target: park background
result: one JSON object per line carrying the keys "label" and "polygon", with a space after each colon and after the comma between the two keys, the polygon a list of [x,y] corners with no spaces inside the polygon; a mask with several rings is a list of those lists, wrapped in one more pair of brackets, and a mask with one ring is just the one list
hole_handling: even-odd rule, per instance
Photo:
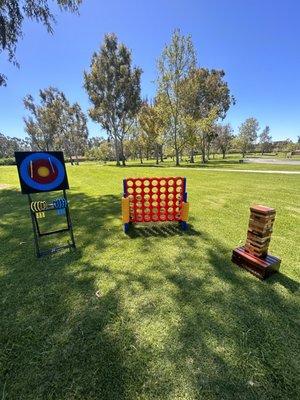
{"label": "park background", "polygon": [[[57,22],[52,36],[40,25],[25,19],[23,39],[18,42],[16,55],[20,70],[1,56],[0,71],[7,76],[7,87],[0,87],[0,130],[1,134],[0,201],[1,216],[0,227],[0,396],[2,400],[15,399],[83,400],[106,399],[150,400],[241,399],[299,399],[299,285],[300,189],[298,92],[299,94],[299,2],[186,1],[122,2],[85,1],[80,7],[80,15],[55,11]],[[198,56],[198,67],[224,69],[226,83],[237,104],[231,104],[225,120],[215,118],[213,113],[200,118],[180,120],[183,125],[188,122],[196,142],[185,140],[184,130],[180,132],[184,145],[176,167],[173,131],[158,111],[154,99],[158,89],[156,62],[166,45],[170,45],[175,28],[179,28],[183,42],[190,33]],[[44,150],[50,142],[49,150],[62,149],[65,153],[70,187],[68,194],[77,248],[75,252],[63,252],[37,260],[34,252],[27,198],[21,194],[16,166],[12,165],[14,150]],[[93,104],[83,86],[83,70],[89,71],[92,53],[99,50],[105,34],[115,32],[119,40],[132,50],[132,65],[143,68],[140,98],[148,101],[143,103],[143,118],[133,116],[139,128],[125,139],[124,166],[117,166],[112,137],[86,115]],[[127,235],[123,234],[121,215],[122,179],[127,176],[186,176],[190,206],[189,229],[184,233],[174,224],[134,226]],[[254,203],[275,207],[277,213],[269,251],[282,259],[280,272],[262,282],[231,262],[232,249],[245,243],[250,207]],[[39,111],[38,118],[24,108],[23,99],[28,93],[34,97],[26,102]],[[62,220],[58,217],[42,221],[50,228],[61,227]],[[47,105],[40,103],[39,89],[46,90]],[[23,117],[34,119],[25,135]],[[218,139],[223,138],[226,148],[224,160]],[[145,121],[157,121],[162,122],[149,130]],[[258,139],[267,126],[271,127],[263,142]],[[163,145],[162,157],[157,157],[157,144]],[[61,123],[60,116],[68,116],[68,125]],[[45,246],[58,244],[49,238]],[[191,163],[191,143],[195,146]],[[242,125],[251,116],[254,120]],[[51,133],[48,143],[45,132]],[[81,122],[76,126],[76,114]]]}

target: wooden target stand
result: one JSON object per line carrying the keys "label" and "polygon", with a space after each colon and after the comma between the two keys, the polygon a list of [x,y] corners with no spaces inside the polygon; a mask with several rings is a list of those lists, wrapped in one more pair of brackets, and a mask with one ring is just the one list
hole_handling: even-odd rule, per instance
{"label": "wooden target stand", "polygon": [[[62,152],[16,152],[15,155],[22,193],[27,195],[33,230],[35,248],[37,257],[41,257],[46,255],[55,253],[61,250],[69,248],[76,248],[66,189],[69,189],[63,154]],[[58,215],[66,217],[66,227],[60,229],[43,232],[39,223],[39,219],[45,217],[45,213],[49,214],[50,210]],[[70,240],[67,244],[56,246],[46,250],[41,250],[41,237],[59,234],[64,232],[69,232]],[[31,194],[38,193],[52,192],[53,191],[62,191],[62,197],[55,199],[50,203],[43,201],[35,201]]]}

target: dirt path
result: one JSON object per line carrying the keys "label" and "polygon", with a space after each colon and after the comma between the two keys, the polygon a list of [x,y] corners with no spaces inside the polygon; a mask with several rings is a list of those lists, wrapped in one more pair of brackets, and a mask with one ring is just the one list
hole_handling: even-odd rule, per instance
{"label": "dirt path", "polygon": [[246,158],[245,160],[244,158],[244,163],[258,163],[262,164],[285,165],[300,165],[300,160],[284,159],[277,159],[255,158]]}

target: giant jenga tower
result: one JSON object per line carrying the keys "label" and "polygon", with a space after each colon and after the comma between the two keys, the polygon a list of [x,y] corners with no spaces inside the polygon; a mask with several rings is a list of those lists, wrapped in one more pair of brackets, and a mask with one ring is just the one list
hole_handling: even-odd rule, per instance
{"label": "giant jenga tower", "polygon": [[255,205],[250,208],[250,217],[246,242],[245,246],[237,248],[233,251],[232,257],[232,261],[241,267],[246,269],[260,279],[265,279],[273,273],[278,271],[281,260],[274,256],[268,254],[268,249],[271,237],[273,225],[276,213],[275,209],[260,205]]}

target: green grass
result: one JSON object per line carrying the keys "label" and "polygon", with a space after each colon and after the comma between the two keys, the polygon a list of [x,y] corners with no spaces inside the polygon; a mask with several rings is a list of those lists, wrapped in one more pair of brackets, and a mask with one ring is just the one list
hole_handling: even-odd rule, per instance
{"label": "green grass", "polygon": [[[69,197],[78,249],[38,260],[34,257],[31,227],[26,198],[19,193],[15,167],[0,167],[0,184],[12,185],[0,191],[0,294],[0,399],[115,400],[186,399],[297,399],[299,394],[299,295],[300,175],[262,174],[188,170],[139,167],[118,168],[93,164],[68,167],[70,186]],[[120,217],[120,197],[122,190],[122,178],[126,176],[168,176],[186,175],[190,205],[190,230],[184,234],[173,225],[136,226],[129,236],[123,235]],[[282,258],[281,272],[263,283],[230,262],[232,249],[244,242],[249,215],[249,205],[256,202],[275,207],[277,214],[270,252]]]}
{"label": "green grass", "polygon": [[[185,156],[181,162],[181,167],[208,169],[216,168],[219,169],[226,169],[224,168],[239,170],[249,170],[288,171],[300,171],[300,165],[283,165],[279,164],[247,163],[239,163],[239,161],[242,157],[235,155],[228,155],[225,160],[219,156],[215,156],[215,158],[211,158],[208,163],[202,164],[199,156],[195,156],[195,163],[190,163]],[[148,160],[144,160],[142,165],[139,160],[131,161],[129,162],[129,166],[143,167],[147,166],[156,167],[155,160],[152,159]],[[160,163],[158,168],[163,168],[174,167],[175,165],[174,161],[170,158],[163,161],[165,162]],[[115,166],[115,162],[110,162],[107,165]],[[277,161],[283,161],[279,157]],[[295,159],[294,159],[294,161],[300,161]],[[269,157],[263,157],[266,158],[271,158]]]}

